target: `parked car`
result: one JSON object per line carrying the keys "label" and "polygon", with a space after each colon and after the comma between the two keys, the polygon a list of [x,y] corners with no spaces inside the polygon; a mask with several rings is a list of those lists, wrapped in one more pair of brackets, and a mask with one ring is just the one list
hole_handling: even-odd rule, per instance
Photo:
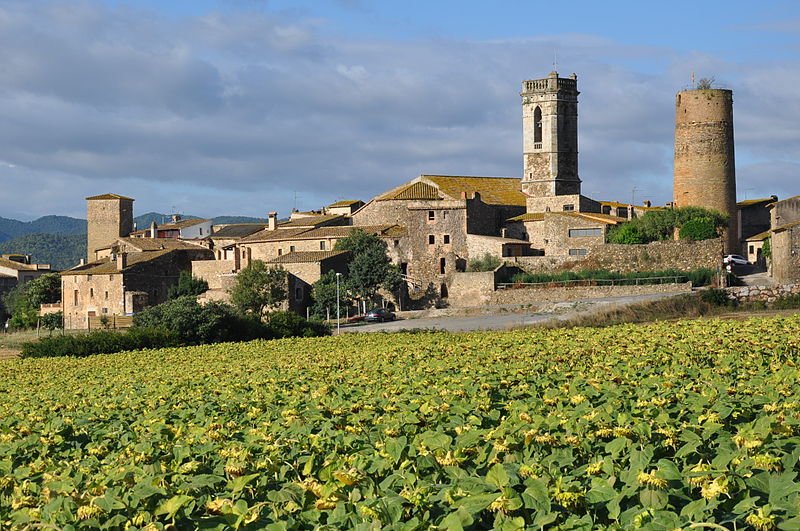
{"label": "parked car", "polygon": [[749,265],[749,262],[743,257],[739,255],[732,254],[724,257],[723,259],[723,263],[726,264],[730,263],[734,265]]}
{"label": "parked car", "polygon": [[384,308],[374,308],[367,313],[365,319],[368,322],[379,322],[392,321],[396,318],[395,314],[388,310]]}

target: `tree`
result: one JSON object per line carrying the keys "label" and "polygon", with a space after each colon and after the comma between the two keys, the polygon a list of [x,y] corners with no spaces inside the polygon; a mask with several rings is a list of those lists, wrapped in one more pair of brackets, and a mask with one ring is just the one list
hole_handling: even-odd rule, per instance
{"label": "tree", "polygon": [[287,299],[287,272],[281,268],[268,267],[263,261],[255,260],[237,274],[235,285],[230,289],[231,303],[241,311],[261,316],[269,309],[276,307]]}
{"label": "tree", "polygon": [[360,229],[356,229],[348,236],[337,241],[334,249],[350,251],[350,259],[345,279],[346,289],[357,298],[364,300],[372,300],[380,287],[392,292],[398,289],[402,282],[402,276],[398,267],[392,264],[387,254],[387,244],[376,235],[367,233]]}
{"label": "tree", "polygon": [[208,283],[202,279],[194,278],[190,272],[186,271],[181,271],[179,277],[178,283],[168,289],[168,298],[173,299],[184,296],[197,296],[205,292],[209,289]]}
{"label": "tree", "polygon": [[681,239],[696,241],[711,239],[718,236],[717,230],[712,219],[706,218],[697,218],[689,220],[682,225],[680,229],[679,235]]}
{"label": "tree", "polygon": [[[334,317],[335,315],[337,299],[336,273],[332,269],[321,276],[319,280],[312,285],[312,294],[313,302],[311,311],[314,316],[322,319],[327,318],[329,310]],[[339,302],[340,308],[345,308],[351,304],[345,285],[340,285],[339,296]],[[340,284],[344,281],[340,278]]]}
{"label": "tree", "polygon": [[31,304],[38,309],[41,304],[49,304],[61,301],[61,281],[60,276],[56,273],[49,273],[40,276],[30,281],[25,285],[28,298]]}

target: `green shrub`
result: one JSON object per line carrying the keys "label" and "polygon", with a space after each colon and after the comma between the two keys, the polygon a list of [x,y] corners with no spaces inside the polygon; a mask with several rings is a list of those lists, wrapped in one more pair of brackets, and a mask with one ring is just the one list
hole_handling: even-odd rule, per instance
{"label": "green shrub", "polygon": [[640,244],[647,243],[638,226],[631,223],[625,223],[611,229],[608,236],[608,242],[616,244]]}
{"label": "green shrub", "polygon": [[772,305],[772,308],[781,310],[786,309],[795,309],[800,308],[800,294],[778,298]]}
{"label": "green shrub", "polygon": [[60,310],[59,312],[51,313],[41,316],[41,324],[42,328],[52,331],[57,329],[61,329],[63,325],[63,314]]}
{"label": "green shrub", "polygon": [[123,351],[159,348],[176,346],[180,345],[180,340],[174,333],[162,328],[141,329],[132,329],[127,332],[97,331],[81,335],[61,335],[43,338],[23,344],[20,356],[24,358],[59,357],[67,356],[82,357],[98,354],[105,354]]}
{"label": "green shrub", "polygon": [[679,235],[681,239],[694,241],[698,241],[716,238],[718,236],[716,227],[713,220],[709,218],[697,218],[686,221],[680,229]]}
{"label": "green shrub", "polygon": [[274,312],[270,314],[267,326],[270,338],[301,337],[314,337],[330,335],[330,327],[320,321],[307,320],[300,316],[292,312]]}
{"label": "green shrub", "polygon": [[201,306],[193,296],[183,296],[146,309],[134,315],[134,326],[148,328],[163,327],[175,333],[184,344],[191,345],[233,341],[243,341],[270,337],[268,328],[255,317],[242,315],[233,306],[219,302],[211,302]]}
{"label": "green shrub", "polygon": [[701,299],[705,302],[714,306],[733,306],[734,304],[732,300],[728,296],[726,290],[713,288],[702,292]]}
{"label": "green shrub", "polygon": [[181,271],[179,277],[178,283],[170,287],[168,291],[168,299],[174,299],[185,296],[197,296],[205,292],[209,289],[208,283],[203,279],[196,278],[192,276],[191,272],[185,271]]}
{"label": "green shrub", "polygon": [[467,272],[484,272],[493,271],[499,267],[502,263],[502,260],[498,257],[487,252],[483,256],[469,260],[467,267]]}
{"label": "green shrub", "polygon": [[[679,208],[649,211],[641,217],[632,220],[611,229],[608,239],[609,243],[639,244],[672,239],[676,228],[681,228],[695,220],[701,219],[705,220],[713,226],[714,230],[725,227],[728,220],[727,216],[719,212],[698,207],[683,207]],[[692,232],[696,229],[688,229]]]}

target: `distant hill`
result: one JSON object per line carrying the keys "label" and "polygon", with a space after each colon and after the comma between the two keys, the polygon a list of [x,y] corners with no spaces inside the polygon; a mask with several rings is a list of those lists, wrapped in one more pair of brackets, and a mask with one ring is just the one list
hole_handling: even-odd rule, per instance
{"label": "distant hill", "polygon": [[28,234],[48,233],[55,234],[85,234],[87,230],[87,224],[86,220],[63,216],[50,215],[42,217],[30,222],[26,222],[0,217],[0,242],[6,241],[21,236]]}
{"label": "distant hill", "polygon": [[[149,212],[135,217],[134,222],[138,230],[146,229],[154,221],[159,225],[171,222],[171,215],[154,212]],[[267,219],[263,218],[250,217],[246,216],[218,216],[211,219],[214,224],[252,223],[267,223]],[[198,216],[190,215],[181,215],[182,219],[200,219]]]}
{"label": "distant hill", "polygon": [[59,270],[67,269],[78,264],[81,259],[86,257],[86,250],[87,242],[85,234],[28,234],[0,243],[0,254],[10,254],[15,253],[31,255],[34,263],[50,264],[52,268]]}

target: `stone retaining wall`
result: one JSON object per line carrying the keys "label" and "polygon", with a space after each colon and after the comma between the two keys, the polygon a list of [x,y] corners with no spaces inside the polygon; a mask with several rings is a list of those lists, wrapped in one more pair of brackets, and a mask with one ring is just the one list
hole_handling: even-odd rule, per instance
{"label": "stone retaining wall", "polygon": [[599,298],[632,296],[648,294],[671,293],[691,293],[692,289],[691,282],[675,284],[662,284],[631,286],[596,286],[552,288],[525,288],[497,290],[491,296],[488,303],[494,305],[521,304],[532,302],[559,302]]}
{"label": "stone retaining wall", "polygon": [[571,270],[606,270],[619,273],[659,271],[673,269],[687,272],[703,268],[715,270],[720,267],[722,256],[722,239],[714,239],[696,242],[682,240],[674,241],[662,241],[639,245],[605,244],[592,247],[586,257],[550,256],[541,256],[506,258],[506,262],[513,263],[531,273],[541,273]]}
{"label": "stone retaining wall", "polygon": [[762,302],[767,304],[775,302],[778,298],[783,298],[794,295],[800,295],[800,284],[785,284],[774,286],[750,286],[726,288],[729,299],[733,300],[739,303],[743,303]]}

